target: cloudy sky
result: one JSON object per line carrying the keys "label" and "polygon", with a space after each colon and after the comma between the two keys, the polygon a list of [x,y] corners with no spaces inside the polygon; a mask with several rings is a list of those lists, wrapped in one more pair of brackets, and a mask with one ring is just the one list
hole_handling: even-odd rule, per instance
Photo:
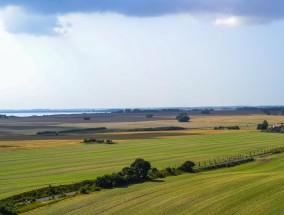
{"label": "cloudy sky", "polygon": [[0,109],[49,108],[93,108],[126,107],[197,106],[244,105],[283,105],[284,79],[284,0],[278,0],[232,0],[59,0],[0,0]]}

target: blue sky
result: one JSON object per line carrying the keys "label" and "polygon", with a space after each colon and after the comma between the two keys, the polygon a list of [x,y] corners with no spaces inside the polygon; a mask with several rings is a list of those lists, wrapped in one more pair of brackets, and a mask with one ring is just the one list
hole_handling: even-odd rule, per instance
{"label": "blue sky", "polygon": [[51,1],[21,0],[1,0],[0,5],[0,68],[2,82],[0,86],[0,109],[11,108],[19,109],[24,108],[129,107],[243,105],[278,105],[283,104],[280,93],[284,90],[282,82],[283,78],[284,34],[284,1],[252,0],[147,0],[140,1],[126,0],[88,0],[84,1],[72,0]]}

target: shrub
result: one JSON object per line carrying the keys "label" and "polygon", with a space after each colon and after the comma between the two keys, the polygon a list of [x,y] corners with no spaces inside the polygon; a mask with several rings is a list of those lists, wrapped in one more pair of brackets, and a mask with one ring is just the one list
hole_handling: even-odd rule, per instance
{"label": "shrub", "polygon": [[193,167],[196,166],[194,162],[190,161],[187,161],[183,163],[180,167],[180,169],[184,171],[185,172],[194,172]]}
{"label": "shrub", "polygon": [[4,205],[0,205],[0,215],[17,215],[17,213],[15,209],[16,208],[11,207],[13,206]]}
{"label": "shrub", "polygon": [[87,190],[89,190],[85,187],[81,187],[79,190],[79,193],[84,194],[88,194]]}
{"label": "shrub", "polygon": [[165,176],[163,173],[156,168],[152,168],[149,172],[148,175],[150,178],[155,179],[160,178],[164,178]]}
{"label": "shrub", "polygon": [[181,174],[181,171],[175,168],[168,167],[164,170],[162,170],[162,173],[166,176],[176,176]]}

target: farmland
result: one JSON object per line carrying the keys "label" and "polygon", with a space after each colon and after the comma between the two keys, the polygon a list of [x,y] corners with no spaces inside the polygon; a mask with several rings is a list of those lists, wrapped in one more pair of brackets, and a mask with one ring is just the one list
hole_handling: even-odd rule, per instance
{"label": "farmland", "polygon": [[[256,150],[276,146],[283,146],[283,135],[256,131],[256,125],[266,119],[272,124],[284,121],[284,116],[269,116],[258,113],[232,113],[224,112],[220,113],[216,112],[210,116],[193,115],[190,123],[178,123],[175,119],[175,114],[161,114],[155,119],[146,119],[144,115],[138,114],[92,116],[90,122],[82,122],[82,116],[75,116],[17,118],[0,121],[0,199],[51,185],[62,185],[92,179],[105,174],[119,171],[137,158],[143,158],[159,169],[178,166],[186,160],[193,160],[196,164],[230,155],[243,155]],[[32,211],[37,214],[86,213],[92,214],[96,212],[130,214],[135,213],[152,214],[156,212],[160,214],[167,212],[182,214],[187,214],[190,210],[200,214],[209,213],[211,209],[217,214],[230,209],[231,213],[241,211],[243,207],[251,211],[259,198],[263,200],[260,210],[266,210],[273,213],[283,207],[277,198],[283,196],[282,186],[283,182],[283,155],[280,154],[232,168],[166,178],[160,182],[150,182],[134,185],[127,188],[120,188],[93,193],[86,196],[80,195],[55,204],[50,207]],[[188,130],[172,131],[115,132],[105,133],[74,133],[55,136],[49,136],[35,135],[40,131],[59,131],[63,130],[105,127],[112,129],[150,128],[162,126],[182,126]],[[83,138],[112,139],[116,144],[83,144]],[[212,130],[216,126],[234,126],[239,125],[241,130]],[[145,207],[150,201],[158,202],[151,207]],[[245,202],[252,194],[252,201],[250,205]],[[261,198],[269,193],[271,197]]]}
{"label": "farmland", "polygon": [[[71,141],[70,145],[65,145],[69,141],[51,141],[56,146],[44,148],[33,148],[12,150],[9,148],[1,152],[1,163],[0,167],[1,177],[1,198],[6,197],[10,195],[37,188],[44,186],[69,183],[87,179],[92,179],[97,176],[119,170],[138,157],[142,157],[148,160],[155,166],[159,168],[178,165],[186,160],[201,161],[204,159],[214,158],[225,155],[246,153],[264,147],[283,144],[283,137],[280,135],[248,131],[202,131],[199,133],[196,131],[185,136],[167,137],[151,139],[133,140],[124,140],[112,145],[84,145],[78,140]],[[42,145],[50,141],[42,141]],[[33,145],[33,140],[28,142]]]}
{"label": "farmland", "polygon": [[284,195],[284,154],[271,157],[259,158],[255,162],[227,169],[218,170],[195,174],[176,176],[166,178],[159,182],[149,182],[142,184],[134,185],[127,188],[120,188],[98,192],[68,199],[53,205],[44,207],[31,212],[30,215],[43,214],[129,214],[281,214],[284,209],[283,197]]}

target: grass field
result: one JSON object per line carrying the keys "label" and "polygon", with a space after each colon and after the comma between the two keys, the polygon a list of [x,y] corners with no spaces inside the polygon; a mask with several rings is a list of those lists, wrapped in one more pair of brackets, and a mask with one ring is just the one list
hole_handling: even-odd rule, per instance
{"label": "grass field", "polygon": [[53,205],[34,210],[29,212],[30,215],[61,214],[148,214],[233,214],[283,214],[284,210],[284,154],[279,154],[268,157],[259,158],[254,162],[236,167],[195,174],[186,174],[174,177],[169,177],[159,182],[149,182],[131,186],[127,188],[119,188],[97,192],[87,195],[83,195],[62,201]]}
{"label": "grass field", "polygon": [[[57,147],[20,149],[14,150],[7,149],[0,151],[0,189],[1,199],[12,195],[44,186],[69,183],[89,179],[93,179],[97,176],[115,171],[119,171],[122,167],[127,166],[136,158],[141,157],[149,161],[156,167],[161,168],[178,165],[187,160],[200,161],[204,159],[213,158],[224,155],[243,153],[260,148],[283,144],[283,135],[279,134],[263,133],[254,131],[204,131],[198,132],[194,131],[191,135],[171,137],[137,140],[125,140],[113,145],[84,145],[73,141],[70,146],[54,142],[48,143]],[[43,141],[42,144],[47,144]]]}

